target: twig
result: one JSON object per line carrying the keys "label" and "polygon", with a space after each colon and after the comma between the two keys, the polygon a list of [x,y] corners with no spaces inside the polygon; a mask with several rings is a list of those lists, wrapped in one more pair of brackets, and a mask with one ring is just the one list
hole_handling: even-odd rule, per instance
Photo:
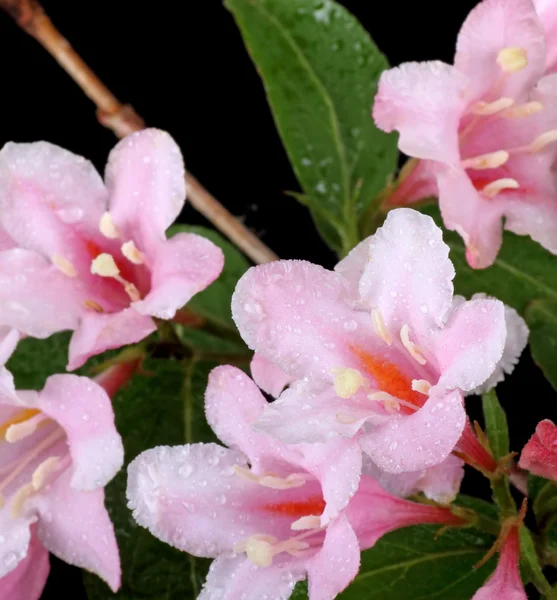
{"label": "twig", "polygon": [[[94,73],[56,28],[40,4],[38,0],[0,0],[0,7],[7,11],[23,30],[36,39],[57,61],[95,104],[97,108],[97,118],[102,125],[110,129],[120,138],[145,127],[143,119],[137,114],[131,105],[121,103]],[[277,256],[210,194],[192,174],[187,174],[188,198],[193,207],[204,216],[256,263],[262,263],[278,260]]]}

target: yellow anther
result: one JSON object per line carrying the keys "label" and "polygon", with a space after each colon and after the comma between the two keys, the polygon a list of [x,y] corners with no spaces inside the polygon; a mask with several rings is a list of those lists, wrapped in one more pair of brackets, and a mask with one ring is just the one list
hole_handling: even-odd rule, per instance
{"label": "yellow anther", "polygon": [[510,107],[514,104],[514,99],[504,97],[492,102],[487,102],[481,101],[476,104],[472,109],[472,113],[482,116],[489,116],[497,113]]}
{"label": "yellow anther", "polygon": [[104,277],[117,277],[120,272],[113,258],[110,254],[106,253],[102,253],[93,260],[91,264],[91,274],[98,275]]}
{"label": "yellow anther", "polygon": [[[273,544],[267,539],[262,539],[262,537],[257,536],[253,536],[247,540],[245,551],[251,562],[260,567],[268,567],[272,565],[274,553]],[[271,536],[264,536],[272,540]]]}
{"label": "yellow anther", "polygon": [[20,517],[23,506],[26,500],[36,492],[32,484],[28,483],[19,488],[13,497],[11,505],[11,516],[14,518]]}
{"label": "yellow anther", "polygon": [[512,73],[517,72],[525,68],[528,64],[528,58],[526,49],[522,47],[507,47],[500,51],[497,57],[497,63],[502,70],[508,73]]}
{"label": "yellow anther", "polygon": [[359,418],[349,414],[345,413],[338,413],[335,417],[336,421],[341,424],[351,425],[352,424],[356,423],[359,419]]}
{"label": "yellow anther", "polygon": [[291,524],[291,529],[295,531],[305,530],[318,529],[321,527],[321,521],[319,516],[313,515],[309,515],[300,518]]}
{"label": "yellow anther", "polygon": [[416,379],[412,381],[412,390],[425,395],[429,395],[428,394],[431,388],[431,384],[426,380],[421,379],[419,380]]}
{"label": "yellow anther", "polygon": [[409,329],[408,325],[404,324],[400,331],[400,338],[402,343],[412,358],[421,365],[425,365],[427,361],[426,360],[421,353],[420,348],[410,340],[409,333]]}
{"label": "yellow anther", "polygon": [[372,322],[374,329],[377,334],[389,347],[392,343],[392,337],[385,325],[383,318],[381,314],[376,308],[371,311],[371,316]]}
{"label": "yellow anther", "polygon": [[60,461],[59,457],[50,457],[41,463],[34,472],[32,476],[32,485],[34,490],[38,491],[43,487],[49,476],[51,474],[56,470]]}
{"label": "yellow anther", "polygon": [[496,168],[501,166],[507,162],[509,158],[509,153],[504,150],[500,150],[494,152],[476,156],[462,161],[462,167],[465,169],[474,169],[479,170]]}
{"label": "yellow anther", "polygon": [[122,245],[121,248],[122,253],[128,260],[134,264],[139,265],[144,264],[144,259],[143,255],[137,248],[132,240],[130,240]]}
{"label": "yellow anther", "polygon": [[38,425],[41,421],[42,417],[33,416],[29,419],[9,426],[6,431],[5,436],[5,440],[10,443],[15,443],[27,437],[35,432]]}
{"label": "yellow anther", "polygon": [[542,150],[548,145],[556,141],[557,141],[557,130],[549,130],[536,138],[528,147],[528,151],[534,153]]}
{"label": "yellow anther", "polygon": [[72,278],[76,277],[77,273],[75,267],[71,262],[60,255],[54,255],[51,259],[52,263],[65,275]]}
{"label": "yellow anther", "polygon": [[95,301],[94,300],[86,299],[84,302],[85,307],[95,311],[96,312],[100,313],[104,312],[102,306]]}
{"label": "yellow anther", "polygon": [[397,398],[385,392],[380,391],[368,395],[368,399],[374,401],[383,403],[386,410],[390,413],[398,412],[400,409],[400,403]]}
{"label": "yellow anther", "polygon": [[519,183],[515,179],[509,178],[503,178],[494,181],[487,185],[482,189],[482,193],[487,197],[492,198],[502,191],[508,189],[517,189],[520,187]]}
{"label": "yellow anther", "polygon": [[345,368],[339,367],[332,370],[334,377],[334,386],[336,394],[341,398],[347,399],[354,395],[360,388],[366,384],[366,381],[358,370],[351,368]]}
{"label": "yellow anther", "polygon": [[505,112],[501,115],[506,118],[521,118],[529,116],[537,113],[541,111],[544,107],[542,103],[538,101],[533,101],[527,103],[515,106],[504,111]]}
{"label": "yellow anther", "polygon": [[102,216],[99,223],[99,229],[102,234],[107,238],[112,239],[116,239],[120,237],[120,232],[114,223],[111,215],[109,212],[105,212]]}

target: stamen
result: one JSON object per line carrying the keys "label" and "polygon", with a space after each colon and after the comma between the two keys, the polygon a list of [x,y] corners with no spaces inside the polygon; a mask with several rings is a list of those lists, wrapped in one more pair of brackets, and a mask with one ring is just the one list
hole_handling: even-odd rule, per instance
{"label": "stamen", "polygon": [[481,190],[484,195],[490,198],[494,197],[500,192],[507,189],[517,189],[520,187],[519,183],[515,179],[509,178],[503,178],[494,181],[487,185]]}
{"label": "stamen", "polygon": [[474,169],[479,170],[497,168],[501,166],[507,162],[509,158],[509,153],[504,150],[501,150],[481,155],[471,158],[463,160],[461,164],[464,169]]}
{"label": "stamen", "polygon": [[98,275],[104,277],[109,277],[114,278],[118,276],[120,272],[113,258],[110,254],[106,253],[102,253],[93,260],[91,264],[91,274]]}
{"label": "stamen", "polygon": [[519,105],[518,105],[505,111],[502,115],[505,118],[509,118],[513,119],[526,117],[537,113],[541,111],[544,107],[542,103],[538,101],[533,101]]}
{"label": "stamen", "polygon": [[556,141],[557,141],[557,130],[551,130],[542,134],[535,139],[527,148],[528,151],[532,153],[538,152],[544,149],[548,145]]}
{"label": "stamen", "polygon": [[249,560],[256,565],[260,567],[268,567],[272,565],[273,559],[275,552],[272,544],[264,539],[258,539],[257,536],[252,536],[247,542],[245,551]]}
{"label": "stamen", "polygon": [[504,97],[492,102],[487,102],[481,101],[476,104],[472,109],[472,113],[482,116],[489,116],[497,113],[510,107],[514,104],[514,99]]}
{"label": "stamen", "polygon": [[[141,296],[137,288],[134,284],[129,282],[125,282],[124,287],[125,291],[129,297],[133,302],[139,301],[141,298]],[[124,281],[123,279],[121,282]]]}
{"label": "stamen", "polygon": [[295,531],[315,529],[321,528],[321,521],[319,516],[313,515],[309,515],[302,517],[291,524],[291,529]]}
{"label": "stamen", "polygon": [[347,399],[354,395],[360,388],[366,384],[366,381],[358,370],[351,368],[346,368],[339,367],[332,369],[334,376],[334,386],[336,394],[341,398]]}
{"label": "stamen", "polygon": [[268,474],[261,476],[256,475],[250,470],[239,465],[234,465],[233,469],[235,474],[250,482],[256,483],[264,487],[280,490],[290,489],[303,486],[306,482],[306,476],[302,474],[293,473],[284,478]]}
{"label": "stamen", "polygon": [[54,255],[51,259],[52,263],[65,275],[72,278],[76,277],[77,273],[75,268],[71,262],[60,255]]}
{"label": "stamen", "polygon": [[121,245],[121,250],[123,254],[128,260],[134,264],[139,265],[144,264],[144,259],[143,255],[137,248],[132,240],[131,240]]}
{"label": "stamen", "polygon": [[380,338],[389,346],[392,344],[392,337],[385,325],[383,318],[381,314],[377,309],[373,309],[371,312],[372,323],[375,331]]}
{"label": "stamen", "polygon": [[85,307],[93,310],[96,312],[100,313],[104,312],[102,306],[93,300],[88,299],[84,301],[84,303]]}
{"label": "stamen", "polygon": [[412,383],[412,388],[413,390],[428,396],[429,391],[431,388],[431,384],[426,380],[420,379],[422,380],[413,380]]}
{"label": "stamen", "polygon": [[[368,395],[368,399],[374,401],[378,402],[382,402],[384,406],[388,413],[392,413],[400,411],[400,401],[396,398],[389,394],[385,392],[380,391]],[[412,406],[413,410],[416,407]]]}
{"label": "stamen", "polygon": [[400,338],[404,346],[407,350],[412,358],[417,361],[421,365],[425,365],[427,361],[423,356],[418,346],[411,341],[409,337],[409,329],[408,325],[404,324],[400,331]]}
{"label": "stamen", "polygon": [[60,461],[59,457],[54,456],[49,458],[42,462],[34,472],[32,476],[32,485],[34,490],[38,491],[43,487],[49,476],[51,474],[57,470]]}
{"label": "stamen", "polygon": [[244,479],[255,483],[259,483],[259,476],[252,473],[250,469],[243,467],[239,465],[234,465],[233,470],[236,475]]}
{"label": "stamen", "polygon": [[114,223],[111,215],[109,212],[105,212],[102,216],[99,223],[99,228],[101,233],[106,237],[110,239],[116,239],[120,237],[120,232]]}
{"label": "stamen", "polygon": [[351,425],[352,424],[356,423],[359,419],[359,418],[349,414],[345,413],[338,413],[335,417],[336,421],[341,424]]}
{"label": "stamen", "polygon": [[522,47],[507,47],[500,51],[497,57],[497,63],[502,70],[508,73],[512,73],[517,72],[525,68],[528,64],[528,58],[526,49]]}
{"label": "stamen", "polygon": [[25,421],[10,425],[7,429],[5,435],[5,440],[10,443],[15,443],[33,434],[41,422],[47,419],[43,414],[38,414]]}
{"label": "stamen", "polygon": [[19,488],[13,497],[11,507],[11,514],[12,518],[18,518],[21,514],[22,509],[24,504],[27,499],[35,493],[35,490],[32,484],[26,484]]}
{"label": "stamen", "polygon": [[8,430],[11,425],[17,424],[26,421],[41,413],[38,409],[23,409],[16,412],[13,417],[9,419],[5,422],[0,425],[0,436],[4,436],[6,431]]}

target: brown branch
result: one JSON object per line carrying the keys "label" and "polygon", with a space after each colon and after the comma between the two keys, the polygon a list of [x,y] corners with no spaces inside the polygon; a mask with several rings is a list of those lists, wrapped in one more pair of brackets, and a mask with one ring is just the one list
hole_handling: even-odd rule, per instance
{"label": "brown branch", "polygon": [[[22,29],[37,40],[57,61],[96,105],[98,121],[104,126],[110,129],[120,138],[141,129],[145,126],[143,119],[137,114],[131,105],[121,103],[94,73],[56,28],[37,0],[0,0],[0,7],[7,11]],[[193,207],[204,216],[256,263],[264,263],[279,259],[276,255],[207,191],[194,176],[187,174],[188,198]]]}

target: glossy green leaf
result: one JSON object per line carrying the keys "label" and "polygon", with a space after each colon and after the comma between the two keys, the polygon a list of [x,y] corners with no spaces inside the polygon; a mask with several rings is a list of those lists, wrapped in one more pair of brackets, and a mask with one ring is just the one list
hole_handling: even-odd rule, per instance
{"label": "glossy green leaf", "polygon": [[346,254],[359,240],[358,219],[387,181],[396,166],[396,138],[378,131],[371,117],[371,110],[379,76],[388,64],[359,22],[339,4],[330,0],[224,0],[236,20],[247,48],[262,78],[275,121],[295,172],[302,187],[321,234],[336,251]]}
{"label": "glossy green leaf", "polygon": [[501,405],[494,389],[482,396],[482,403],[487,435],[492,453],[496,460],[508,455],[510,451],[509,435],[506,414]]}
{"label": "glossy green leaf", "polygon": [[549,299],[543,299],[541,300],[533,300],[526,310],[525,317],[530,329],[530,341],[532,356],[534,360],[541,368],[545,376],[554,388],[557,389],[557,365],[555,359],[557,352],[557,301]]}

